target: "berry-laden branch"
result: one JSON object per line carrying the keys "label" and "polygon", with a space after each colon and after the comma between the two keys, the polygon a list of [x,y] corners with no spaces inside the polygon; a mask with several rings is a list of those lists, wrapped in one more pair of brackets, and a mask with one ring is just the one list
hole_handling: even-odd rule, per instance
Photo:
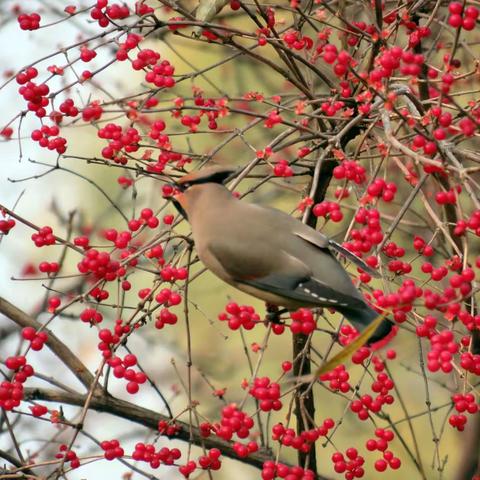
{"label": "berry-laden branch", "polygon": [[[166,416],[145,408],[140,407],[132,403],[106,395],[93,395],[90,404],[90,408],[95,411],[107,413],[138,424],[154,430],[158,430],[159,422],[170,423],[171,419]],[[182,421],[175,420],[175,431],[171,438],[186,441],[209,449],[216,448],[220,450],[223,455],[235,459],[239,458],[231,443],[218,438],[204,438],[200,429]],[[41,400],[78,406],[84,406],[87,397],[83,395],[40,388],[26,388],[24,392],[27,400]],[[264,462],[271,459],[271,454],[266,451],[259,451],[245,459],[244,463],[261,468]],[[316,480],[328,480],[324,476],[316,476]]]}
{"label": "berry-laden branch", "polygon": [[[141,474],[153,479],[161,466],[169,475],[237,478],[239,464],[221,462],[224,456],[258,468],[251,479],[288,480],[379,478],[455,478],[462,480],[478,475],[479,422],[480,324],[477,295],[480,264],[480,188],[479,181],[480,115],[477,46],[479,11],[478,1],[397,2],[392,0],[299,2],[295,0],[194,2],[93,0],[88,5],[75,0],[61,8],[49,1],[33,0],[16,5],[0,3],[0,33],[11,39],[10,20],[19,29],[18,48],[28,48],[28,65],[9,60],[0,89],[4,106],[0,133],[6,196],[0,207],[0,242],[6,263],[0,283],[37,306],[30,315],[5,292],[0,311],[14,328],[3,329],[1,338],[0,437],[10,439],[0,456],[14,467],[8,474],[67,476],[73,470],[87,477],[89,465],[100,461],[110,476]],[[278,207],[327,235],[373,316],[388,310],[394,333],[379,344],[358,348],[357,318],[344,308],[345,319],[333,308],[264,312],[264,305],[209,276],[198,257],[203,245],[192,245],[198,223],[181,215],[190,209],[178,183],[183,176],[216,164],[229,163],[238,175],[228,186],[238,200]],[[282,258],[283,248],[272,248],[281,228],[232,217],[211,241],[248,254],[254,249],[269,258]],[[351,359],[304,385],[291,382],[316,370],[343,348],[355,350]],[[344,294],[333,273],[312,260],[320,283]],[[267,235],[246,246],[231,238],[230,225],[251,236],[266,230]],[[78,391],[54,376],[61,362],[81,384]],[[203,207],[205,215],[217,211],[216,200]],[[83,427],[93,410],[101,421]],[[162,413],[139,406],[159,403]],[[233,262],[241,271],[248,259]],[[46,345],[55,357],[40,353]],[[143,426],[132,431],[127,422]]]}
{"label": "berry-laden branch", "polygon": [[73,353],[50,329],[46,328],[40,323],[20,309],[5,299],[0,296],[0,312],[19,326],[28,334],[32,331],[38,335],[39,332],[44,332],[45,344],[85,387],[88,389],[92,383],[94,378],[86,366]]}

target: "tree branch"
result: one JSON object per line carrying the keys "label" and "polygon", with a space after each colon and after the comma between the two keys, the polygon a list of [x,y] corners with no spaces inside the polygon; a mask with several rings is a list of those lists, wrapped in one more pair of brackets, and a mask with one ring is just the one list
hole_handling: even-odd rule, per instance
{"label": "tree branch", "polygon": [[46,344],[51,351],[57,356],[87,389],[88,389],[94,378],[88,369],[68,347],[48,328],[44,328],[42,324],[12,304],[2,297],[0,297],[0,312],[21,327],[32,327],[39,331],[40,328],[48,334],[48,340]]}

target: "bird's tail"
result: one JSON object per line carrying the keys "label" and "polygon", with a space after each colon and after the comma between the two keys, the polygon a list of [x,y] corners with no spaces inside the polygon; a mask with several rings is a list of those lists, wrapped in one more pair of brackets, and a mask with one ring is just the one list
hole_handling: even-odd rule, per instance
{"label": "bird's tail", "polygon": [[[346,317],[351,324],[360,332],[361,332],[371,323],[378,318],[379,313],[372,309],[368,305],[364,304],[363,306],[355,308],[347,307],[339,307],[335,309]],[[370,345],[379,341],[386,337],[392,330],[393,324],[388,319],[384,319],[375,331],[370,337],[367,343]]]}

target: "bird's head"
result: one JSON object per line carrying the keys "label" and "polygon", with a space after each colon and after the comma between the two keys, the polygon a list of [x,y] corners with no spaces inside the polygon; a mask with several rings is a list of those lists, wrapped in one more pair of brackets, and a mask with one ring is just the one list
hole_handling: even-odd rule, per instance
{"label": "bird's head", "polygon": [[198,193],[208,185],[217,184],[223,185],[238,169],[230,166],[219,166],[217,165],[204,168],[200,170],[191,172],[185,175],[175,182],[174,186],[176,191],[172,198],[173,203],[179,212],[188,219],[189,205]]}

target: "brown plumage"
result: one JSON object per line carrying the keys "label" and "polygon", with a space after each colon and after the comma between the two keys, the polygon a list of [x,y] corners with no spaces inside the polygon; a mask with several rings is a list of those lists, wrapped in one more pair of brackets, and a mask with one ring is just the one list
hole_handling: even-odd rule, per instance
{"label": "brown plumage", "polygon": [[[207,167],[200,171],[187,174],[176,183],[180,191],[175,195],[174,202],[190,223],[198,256],[208,269],[227,283],[266,302],[292,310],[302,307],[332,307],[346,316],[357,329],[361,330],[378,317],[378,313],[368,306],[344,269],[329,249],[337,250],[367,271],[372,271],[364,262],[322,234],[290,216],[276,209],[263,207],[236,199],[222,183],[235,171],[231,167]],[[386,336],[391,331],[391,323],[385,320],[371,337],[370,342],[374,342]]]}

